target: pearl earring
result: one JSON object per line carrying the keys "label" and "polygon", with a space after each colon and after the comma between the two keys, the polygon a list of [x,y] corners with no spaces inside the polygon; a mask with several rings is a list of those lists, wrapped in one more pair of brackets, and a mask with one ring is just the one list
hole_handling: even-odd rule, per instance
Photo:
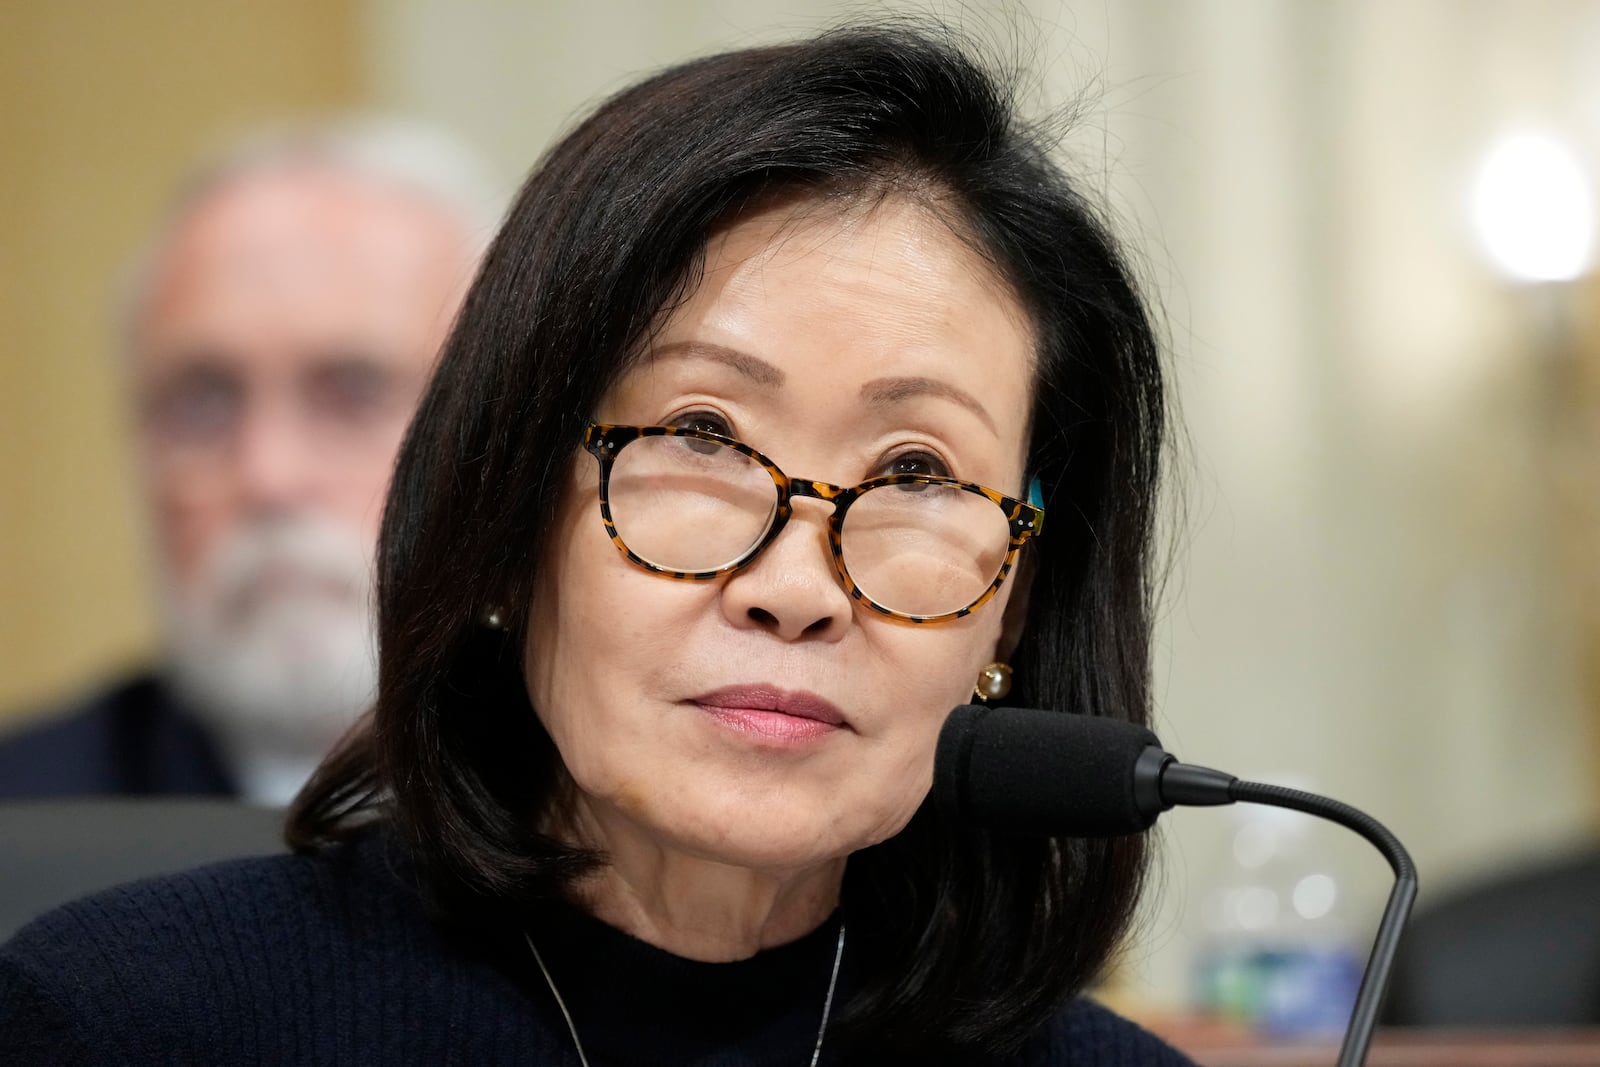
{"label": "pearl earring", "polygon": [[974,697],[986,701],[1000,700],[1010,693],[1012,682],[1012,669],[1008,664],[996,661],[987,665],[978,672],[977,680],[973,690]]}
{"label": "pearl earring", "polygon": [[491,605],[485,611],[481,618],[482,625],[493,630],[503,630],[505,625],[502,607],[495,605]]}

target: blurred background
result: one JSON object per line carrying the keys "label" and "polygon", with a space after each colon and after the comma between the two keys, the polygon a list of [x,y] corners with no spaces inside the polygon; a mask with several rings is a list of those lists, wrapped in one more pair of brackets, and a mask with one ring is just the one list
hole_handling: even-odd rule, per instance
{"label": "blurred background", "polygon": [[[0,10],[0,726],[151,656],[156,629],[114,340],[115,286],[177,180],[200,154],[263,121],[352,110],[420,117],[446,125],[497,164],[509,189],[558,133],[633,74],[694,54],[814,31],[843,15],[905,10],[942,15],[1024,58],[1041,108],[1079,104],[1064,150],[1069,165],[1112,210],[1163,313],[1181,418],[1158,654],[1158,733],[1184,759],[1329,793],[1378,815],[1413,849],[1428,901],[1466,882],[1581,847],[1600,832],[1600,287],[1591,274],[1600,173],[1600,4],[1573,0],[1350,0],[1336,5],[1249,0],[887,5],[759,0],[281,0],[262,2],[13,0]],[[1238,999],[1236,947],[1284,934],[1365,949],[1390,876],[1378,856],[1340,830],[1196,810],[1163,821],[1164,854],[1147,915],[1110,992],[1139,1011]]]}

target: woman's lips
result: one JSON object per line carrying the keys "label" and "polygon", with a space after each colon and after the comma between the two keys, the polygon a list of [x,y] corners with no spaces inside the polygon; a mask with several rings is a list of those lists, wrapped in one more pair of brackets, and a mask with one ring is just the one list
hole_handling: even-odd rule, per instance
{"label": "woman's lips", "polygon": [[837,707],[819,696],[801,691],[788,691],[765,685],[737,685],[723,688],[692,698],[692,702],[725,725],[741,732],[780,742],[801,742],[819,739],[849,727]]}

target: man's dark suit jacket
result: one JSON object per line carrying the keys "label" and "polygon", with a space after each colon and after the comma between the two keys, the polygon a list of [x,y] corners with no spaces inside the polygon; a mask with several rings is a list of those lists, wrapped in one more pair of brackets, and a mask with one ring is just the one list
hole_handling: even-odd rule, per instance
{"label": "man's dark suit jacket", "polygon": [[68,707],[27,719],[30,725],[0,736],[0,799],[103,795],[234,795],[237,791],[204,730],[178,703],[154,675],[143,675]]}

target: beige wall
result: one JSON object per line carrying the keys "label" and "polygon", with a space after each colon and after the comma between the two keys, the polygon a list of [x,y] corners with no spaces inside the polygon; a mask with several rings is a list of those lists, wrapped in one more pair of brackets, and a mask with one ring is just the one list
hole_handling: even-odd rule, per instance
{"label": "beige wall", "polygon": [[348,0],[266,0],[221,4],[195,0],[126,3],[85,0],[12,0],[0,5],[0,717],[71,689],[146,654],[152,643],[151,617],[113,353],[110,307],[116,275],[144,237],[172,183],[192,158],[242,126],[292,113],[352,105],[362,98],[364,52]]}

